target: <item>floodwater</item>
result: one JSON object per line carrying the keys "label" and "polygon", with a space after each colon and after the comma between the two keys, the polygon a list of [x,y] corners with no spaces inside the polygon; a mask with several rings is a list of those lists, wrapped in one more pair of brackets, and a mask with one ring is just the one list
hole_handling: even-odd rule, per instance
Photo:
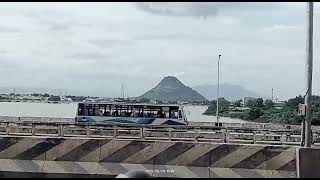
{"label": "floodwater", "polygon": [[[78,103],[62,104],[35,103],[11,102],[0,102],[0,116],[26,117],[40,117],[63,118],[74,118],[76,114],[77,104]],[[188,121],[201,122],[216,122],[216,116],[209,116],[201,114],[209,107],[205,106],[192,106],[188,105],[184,106],[184,110],[187,117]],[[239,123],[246,122],[240,119],[236,119],[225,117],[221,117],[219,121],[222,122],[235,123]]]}
{"label": "floodwater", "polygon": [[[216,122],[217,120],[216,116],[212,116],[204,115],[202,114],[207,110],[208,106],[188,106],[190,105],[186,106],[185,105],[184,110],[188,121],[201,122]],[[225,117],[220,117],[219,120],[219,122],[232,123],[243,123],[247,121],[245,121],[240,119]]]}
{"label": "floodwater", "polygon": [[77,103],[64,104],[60,104],[38,103],[32,103],[12,102],[0,102],[0,116],[4,116],[25,117],[44,117],[65,118],[74,118],[76,113],[77,105]]}

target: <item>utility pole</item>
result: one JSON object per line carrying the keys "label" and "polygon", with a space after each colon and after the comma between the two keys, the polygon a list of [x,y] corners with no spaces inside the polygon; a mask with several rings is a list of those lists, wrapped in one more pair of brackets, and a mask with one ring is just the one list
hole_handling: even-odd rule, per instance
{"label": "utility pole", "polygon": [[125,98],[125,91],[123,86],[123,98]]}
{"label": "utility pole", "polygon": [[217,86],[217,93],[216,108],[216,112],[217,124],[219,127],[219,113],[218,115],[219,111],[219,63],[221,55],[220,54],[218,60],[218,64],[217,79],[217,83],[218,81]]}
{"label": "utility pole", "polygon": [[123,82],[122,85],[122,90],[121,95],[124,100],[124,95],[125,97],[124,93]]}
{"label": "utility pole", "polygon": [[272,90],[272,103],[273,101],[273,97],[274,99],[273,92],[273,87]]}
{"label": "utility pole", "polygon": [[307,41],[306,46],[307,44],[306,69],[306,89],[305,104],[306,108],[305,121],[305,133],[304,138],[305,136],[304,145],[306,147],[310,147],[311,145],[311,113],[312,93],[312,79],[313,59],[313,2],[308,2],[308,8],[307,13],[308,11],[307,20]]}

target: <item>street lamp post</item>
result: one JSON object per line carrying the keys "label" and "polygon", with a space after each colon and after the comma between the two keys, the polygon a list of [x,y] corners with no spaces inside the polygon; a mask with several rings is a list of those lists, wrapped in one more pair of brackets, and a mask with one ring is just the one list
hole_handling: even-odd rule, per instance
{"label": "street lamp post", "polygon": [[217,93],[216,108],[216,112],[217,124],[219,127],[219,63],[221,55],[220,54],[218,60],[218,64],[217,79]]}
{"label": "street lamp post", "polygon": [[314,6],[313,2],[308,2],[308,6],[307,23],[308,23],[307,30],[307,47],[306,68],[306,87],[305,104],[306,108],[305,119],[304,126],[305,124],[304,137],[304,146],[306,147],[310,147],[311,145],[311,113],[312,93],[312,80],[313,60],[313,6]]}

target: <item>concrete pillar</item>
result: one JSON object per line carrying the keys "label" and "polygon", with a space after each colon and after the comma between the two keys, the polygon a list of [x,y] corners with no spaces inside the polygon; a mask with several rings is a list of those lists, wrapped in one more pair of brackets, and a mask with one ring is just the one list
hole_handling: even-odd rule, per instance
{"label": "concrete pillar", "polygon": [[31,128],[32,136],[35,136],[35,124],[32,124],[32,130]]}
{"label": "concrete pillar", "polygon": [[63,137],[64,136],[63,129],[63,125],[59,125],[58,130],[58,136]]}
{"label": "concrete pillar", "polygon": [[316,148],[312,148],[308,147],[308,148],[303,147],[301,148],[297,148],[296,153],[296,158],[297,174],[299,178],[319,178],[320,176],[320,171],[316,168],[320,167],[320,149]]}
{"label": "concrete pillar", "polygon": [[194,129],[195,133],[194,131],[194,136],[196,143],[198,140],[198,129]]}
{"label": "concrete pillar", "polygon": [[143,126],[140,130],[140,138],[143,139],[145,138],[144,129],[144,128]]}
{"label": "concrete pillar", "polygon": [[285,141],[286,137],[285,134],[282,133],[281,136],[280,140],[281,142],[282,145],[286,140]]}
{"label": "concrete pillar", "polygon": [[61,129],[59,125],[57,128],[58,133],[58,137],[62,136],[61,135]]}
{"label": "concrete pillar", "polygon": [[257,133],[253,132],[253,144],[256,144],[256,134]]}
{"label": "concrete pillar", "polygon": [[168,137],[169,135],[169,139],[171,142],[172,134],[172,130],[173,129],[169,128],[169,132]]}
{"label": "concrete pillar", "polygon": [[225,131],[225,143],[229,142],[230,135],[228,134],[230,134],[227,128]]}
{"label": "concrete pillar", "polygon": [[90,137],[90,127],[88,125],[86,128],[87,137]]}
{"label": "concrete pillar", "polygon": [[6,135],[9,135],[10,134],[10,130],[9,123],[6,123],[5,128],[6,126]]}
{"label": "concrete pillar", "polygon": [[114,136],[112,137],[117,138],[117,127],[114,127]]}
{"label": "concrete pillar", "polygon": [[221,141],[225,143],[226,141],[226,129],[221,129]]}

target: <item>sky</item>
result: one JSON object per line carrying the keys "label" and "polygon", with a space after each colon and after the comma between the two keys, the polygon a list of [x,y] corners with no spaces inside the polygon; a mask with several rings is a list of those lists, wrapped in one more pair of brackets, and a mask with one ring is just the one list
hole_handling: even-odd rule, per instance
{"label": "sky", "polygon": [[[81,95],[91,95],[117,97],[121,96],[121,86],[123,82],[126,96],[139,96],[156,85],[166,76],[173,75],[186,85],[192,87],[205,84],[217,84],[217,56],[221,53],[220,72],[220,82],[239,85],[258,93],[271,96],[271,89],[274,88],[274,96],[281,99],[293,97],[299,94],[305,94],[306,31],[306,2],[269,2],[237,2],[233,3],[205,2],[200,3],[182,2],[178,3],[156,2],[149,3],[119,2],[77,2],[33,2],[2,2],[0,8],[0,87],[36,87],[62,89]],[[319,61],[320,8],[320,3],[315,3],[314,16],[314,47],[313,94],[320,94],[320,65]]]}

